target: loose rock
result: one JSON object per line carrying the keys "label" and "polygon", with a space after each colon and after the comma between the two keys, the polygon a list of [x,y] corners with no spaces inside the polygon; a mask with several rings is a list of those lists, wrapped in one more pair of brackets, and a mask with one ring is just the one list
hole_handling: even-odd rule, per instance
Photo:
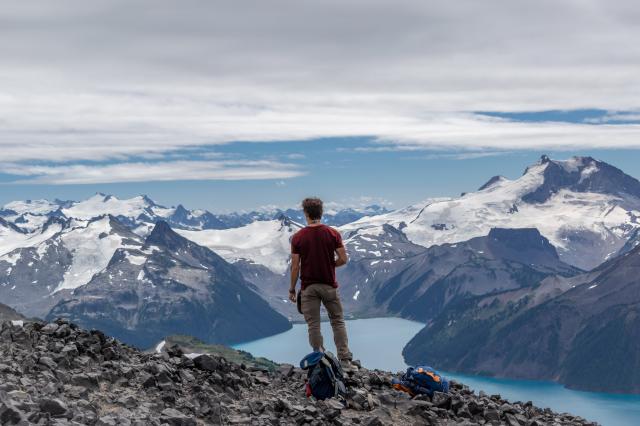
{"label": "loose rock", "polygon": [[422,394],[411,399],[408,394],[394,390],[390,385],[393,376],[390,372],[368,370],[356,362],[346,373],[345,382],[348,387],[348,398],[344,402],[334,398],[323,401],[306,398],[304,391],[305,372],[285,363],[272,372],[252,365],[237,365],[217,355],[201,355],[191,359],[178,347],[171,347],[161,354],[140,352],[96,330],[85,331],[63,319],[51,323],[31,322],[0,324],[0,373],[0,425],[77,425],[184,426],[238,424],[267,425],[392,425],[503,424],[512,426],[561,425],[594,425],[582,418],[541,409],[530,403],[513,403],[503,400],[500,395],[475,394],[462,384],[452,382],[449,394],[435,392],[432,398]]}

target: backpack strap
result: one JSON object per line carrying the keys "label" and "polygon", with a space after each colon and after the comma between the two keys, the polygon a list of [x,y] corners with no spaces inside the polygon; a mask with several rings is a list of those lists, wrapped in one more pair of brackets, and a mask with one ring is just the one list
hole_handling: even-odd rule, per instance
{"label": "backpack strap", "polygon": [[332,363],[325,357],[323,357],[320,361],[323,365],[333,384],[334,388],[334,396],[337,396],[339,393],[339,386],[338,381],[333,370]]}
{"label": "backpack strap", "polygon": [[338,379],[342,380],[344,377],[344,372],[340,363],[336,357],[330,352],[325,352],[325,356],[331,364],[335,375]]}

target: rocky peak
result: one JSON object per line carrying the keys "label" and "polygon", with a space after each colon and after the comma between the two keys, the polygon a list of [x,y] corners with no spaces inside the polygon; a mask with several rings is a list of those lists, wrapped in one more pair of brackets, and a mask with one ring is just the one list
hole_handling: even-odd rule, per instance
{"label": "rocky peak", "polygon": [[484,256],[490,256],[494,258],[518,262],[527,265],[533,265],[573,270],[573,274],[580,272],[577,268],[571,268],[567,265],[562,263],[554,246],[535,228],[521,228],[517,229],[503,228],[492,228],[486,237],[480,237],[469,240],[467,244],[479,253],[482,252]]}
{"label": "rocky peak", "polygon": [[[559,191],[564,189],[576,192],[589,192],[612,195],[640,197],[640,182],[615,167],[591,157],[573,157],[567,160],[553,160],[543,154],[537,166],[544,166],[542,173],[543,183],[522,197],[523,201],[530,203],[543,203]],[[528,167],[525,171],[525,175],[529,173],[540,173],[539,167]]]}
{"label": "rocky peak", "polygon": [[45,223],[42,228],[43,233],[47,230],[52,226],[57,224],[61,226],[62,229],[69,227],[71,220],[64,217],[64,215],[60,216],[61,215],[51,215]]}
{"label": "rocky peak", "polygon": [[189,212],[182,204],[178,204],[174,211],[174,216],[185,217],[189,214]]}
{"label": "rocky peak", "polygon": [[146,239],[144,244],[148,246],[155,245],[172,250],[182,247],[186,244],[188,244],[188,240],[176,233],[167,222],[161,220],[156,223],[152,231]]}
{"label": "rocky peak", "polygon": [[497,183],[501,181],[506,180],[506,178],[500,175],[496,175],[496,176],[491,177],[488,181],[479,188],[478,191],[480,191],[484,190],[493,186]]}
{"label": "rocky peak", "polygon": [[2,208],[4,209],[0,209],[0,217],[7,216],[12,216],[19,215],[17,214],[19,213],[14,210],[7,208]]}
{"label": "rocky peak", "polygon": [[146,204],[150,207],[153,207],[158,205],[149,197],[145,194],[143,194],[139,196],[145,204]]}
{"label": "rocky peak", "polygon": [[281,229],[285,228],[291,231],[300,229],[304,226],[295,221],[289,216],[281,212],[281,213],[277,214],[275,218],[276,220],[280,221],[281,227]]}
{"label": "rocky peak", "polygon": [[291,224],[292,221],[291,218],[284,213],[283,212],[279,212],[275,214],[274,219],[280,221],[282,225],[287,225]]}
{"label": "rocky peak", "polygon": [[532,228],[506,229],[508,228],[492,228],[488,235],[488,240],[489,244],[493,249],[508,252],[515,252],[522,253],[533,252],[544,253],[558,260],[558,255],[554,246],[550,243],[548,239],[541,235],[537,228]]}
{"label": "rocky peak", "polygon": [[627,240],[624,246],[618,251],[617,256],[627,253],[635,248],[640,247],[640,228],[636,228]]}
{"label": "rocky peak", "polygon": [[25,234],[27,232],[14,224],[10,222],[7,221],[1,217],[0,218],[0,227],[9,228],[16,232]]}

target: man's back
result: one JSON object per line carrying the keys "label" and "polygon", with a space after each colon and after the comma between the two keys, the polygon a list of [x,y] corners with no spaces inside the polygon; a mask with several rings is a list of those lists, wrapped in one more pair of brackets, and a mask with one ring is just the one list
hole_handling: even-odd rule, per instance
{"label": "man's back", "polygon": [[308,226],[297,232],[291,240],[291,283],[289,291],[289,299],[292,303],[296,303],[296,284],[300,276],[302,284],[302,289],[298,296],[300,297],[300,308],[308,327],[310,346],[316,351],[324,351],[323,340],[320,324],[321,320],[321,303],[326,308],[333,331],[334,339],[340,360],[348,364],[351,359],[352,355],[348,347],[348,341],[342,306],[338,292],[338,284],[335,277],[335,268],[344,265],[349,261],[339,232],[321,223],[323,207],[321,199],[315,198],[306,198],[302,204]]}
{"label": "man's back", "polygon": [[301,281],[303,289],[310,284],[319,283],[332,285],[334,287],[338,286],[335,276],[335,251],[343,246],[342,239],[339,232],[328,226],[321,224],[320,225],[308,226],[297,232],[292,239],[292,253],[300,255],[301,265]]}

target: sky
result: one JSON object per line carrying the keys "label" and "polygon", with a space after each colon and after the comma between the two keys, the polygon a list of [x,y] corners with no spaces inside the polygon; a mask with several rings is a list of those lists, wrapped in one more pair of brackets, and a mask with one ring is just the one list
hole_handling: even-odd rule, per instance
{"label": "sky", "polygon": [[293,207],[303,196],[314,194],[339,204],[357,206],[375,203],[397,208],[433,196],[449,196],[475,189],[495,174],[514,178],[543,154],[562,159],[575,155],[592,155],[640,178],[640,35],[640,9],[633,1],[575,0],[562,1],[395,1],[363,0],[310,2],[293,0],[227,2],[217,1],[162,1],[76,0],[13,2],[0,0],[0,205],[15,199],[83,199],[98,191],[124,198],[144,193],[164,205],[183,205],[220,212],[252,209],[263,206]]}

